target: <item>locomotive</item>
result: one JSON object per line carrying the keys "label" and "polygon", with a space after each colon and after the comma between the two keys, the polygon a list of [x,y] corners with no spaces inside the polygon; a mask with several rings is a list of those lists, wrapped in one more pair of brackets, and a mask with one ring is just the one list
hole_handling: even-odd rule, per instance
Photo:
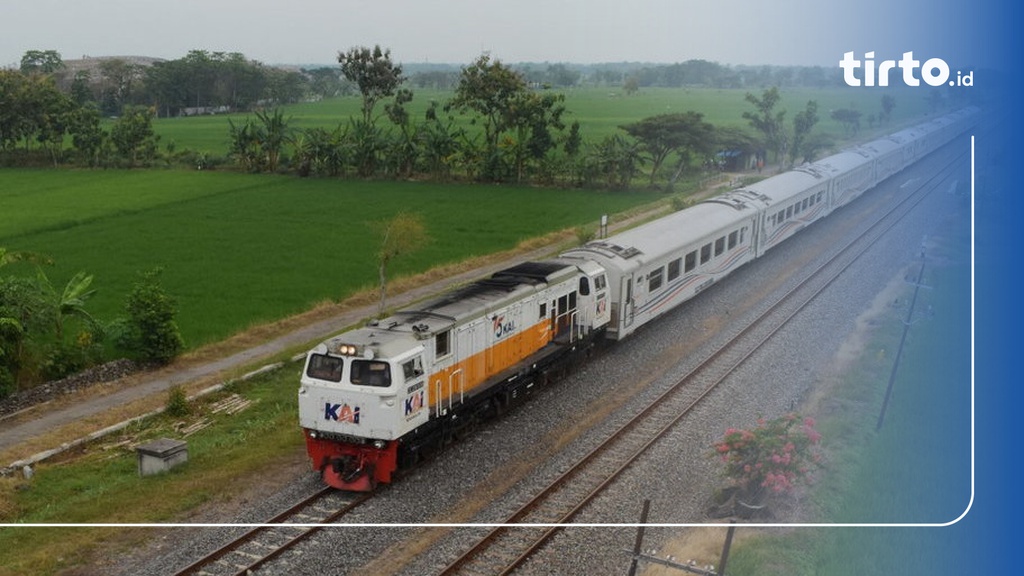
{"label": "locomotive", "polygon": [[557,258],[520,264],[419,305],[324,341],[307,353],[298,394],[299,417],[311,463],[328,485],[348,491],[370,491],[467,432],[479,421],[500,414],[541,386],[587,359],[599,343],[617,341],[704,290],[747,263],[969,129],[980,114],[973,107],[946,115],[752,184],[716,196],[642,226],[565,251]]}

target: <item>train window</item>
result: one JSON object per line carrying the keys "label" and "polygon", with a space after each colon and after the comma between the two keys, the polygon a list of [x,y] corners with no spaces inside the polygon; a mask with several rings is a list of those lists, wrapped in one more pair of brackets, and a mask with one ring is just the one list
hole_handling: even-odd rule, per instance
{"label": "train window", "polygon": [[386,362],[369,360],[352,360],[350,380],[352,384],[379,387],[389,387],[391,383],[390,365]]}
{"label": "train window", "polygon": [[728,236],[728,248],[731,250],[736,246],[738,238],[738,232],[733,230]]}
{"label": "train window", "polygon": [[595,278],[595,289],[598,291],[604,290],[606,288],[607,284],[606,276],[603,273]]}
{"label": "train window", "polygon": [[781,224],[785,219],[785,211],[780,211],[776,216],[776,222],[777,224]]}
{"label": "train window", "polygon": [[668,276],[667,278],[670,282],[675,279],[679,277],[681,269],[681,259],[677,259],[670,262],[667,267],[668,271]]}
{"label": "train window", "polygon": [[567,294],[560,297],[557,302],[557,312],[560,317],[576,309],[577,304],[576,301],[576,292],[572,291]]}
{"label": "train window", "polygon": [[720,256],[724,252],[725,248],[725,237],[721,237],[715,241],[715,257]]}
{"label": "train window", "polygon": [[547,304],[542,302],[539,306],[539,319],[545,319],[547,316]]}
{"label": "train window", "polygon": [[584,276],[585,277],[580,277],[579,284],[579,294],[585,296],[590,295],[590,289],[589,278]]}
{"label": "train window", "polygon": [[684,267],[684,271],[688,273],[694,269],[696,265],[696,251],[692,251],[687,253],[685,257]]}
{"label": "train window", "polygon": [[819,202],[822,200],[824,192],[819,192],[817,195],[818,200]]}
{"label": "train window", "polygon": [[808,206],[808,199],[805,198],[802,202],[801,205],[801,210],[806,210]]}
{"label": "train window", "polygon": [[440,333],[435,336],[435,358],[440,358],[446,356],[451,353],[450,344],[450,330],[443,331],[445,332]]}
{"label": "train window", "polygon": [[336,382],[340,382],[342,377],[343,359],[341,358],[319,354],[313,354],[310,360],[307,370],[307,376],[318,379]]}
{"label": "train window", "polygon": [[786,208],[786,216],[784,216],[788,219],[792,217],[793,213],[793,207],[791,206]]}
{"label": "train window", "polygon": [[700,254],[700,262],[702,265],[706,263],[710,260],[711,256],[711,244],[709,243],[701,247]]}
{"label": "train window", "polygon": [[745,241],[745,233],[746,227],[740,229],[740,234],[739,241],[742,245]]}
{"label": "train window", "polygon": [[663,268],[659,268],[656,270],[651,272],[648,279],[648,290],[652,292],[658,289],[662,286],[663,282]]}
{"label": "train window", "polygon": [[422,366],[422,360],[420,356],[417,356],[402,364],[404,378],[408,381],[420,376],[424,373]]}

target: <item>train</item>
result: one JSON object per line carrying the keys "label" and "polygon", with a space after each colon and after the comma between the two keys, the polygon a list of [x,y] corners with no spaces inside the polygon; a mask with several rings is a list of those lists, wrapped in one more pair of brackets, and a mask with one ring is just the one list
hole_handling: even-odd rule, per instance
{"label": "train", "polygon": [[520,264],[320,343],[306,354],[298,392],[299,419],[311,464],[326,484],[345,491],[371,491],[471,431],[477,423],[502,413],[528,397],[534,390],[584,363],[597,348],[622,339],[705,290],[741,267],[973,127],[981,113],[976,107],[969,107],[842,151],[815,162],[715,196],[641,226],[564,251],[558,257]]}

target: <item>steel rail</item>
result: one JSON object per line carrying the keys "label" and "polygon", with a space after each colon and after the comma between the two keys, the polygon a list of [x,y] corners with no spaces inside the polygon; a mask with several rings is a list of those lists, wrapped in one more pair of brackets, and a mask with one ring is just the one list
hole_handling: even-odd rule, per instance
{"label": "steel rail", "polygon": [[[607,439],[555,479],[515,512],[443,569],[439,574],[446,575],[462,572],[506,575],[521,565],[580,511],[603,491],[654,444],[669,432],[705,398],[802,310],[835,281],[869,249],[878,242],[936,188],[966,158],[966,154],[959,154],[909,193],[898,200],[868,226],[811,271],[795,286],[782,295],[727,342],[713,351],[692,370],[613,433]],[[563,495],[569,485],[591,471],[602,456],[613,452],[619,465],[612,470],[600,472],[601,478],[588,486],[582,496],[574,496],[570,505],[554,497]],[[627,436],[673,403],[683,405],[675,415],[655,424],[656,430],[645,432],[647,438],[622,456],[614,451]],[[492,553],[491,563],[474,571],[471,563],[485,560],[485,554],[503,539],[517,549],[513,554]],[[682,397],[704,373],[717,370],[708,383],[692,398]],[[536,526],[513,526],[517,524],[540,524],[545,526],[539,535],[527,538],[525,534],[541,530]],[[738,355],[728,356],[745,338],[754,340],[744,345]],[[553,506],[557,510],[544,513],[543,506]],[[725,368],[713,366],[718,361],[724,361]],[[787,311],[782,308],[795,302],[795,307]],[[755,331],[765,327],[766,333],[756,335]],[[517,537],[505,536],[516,531]],[[494,565],[500,557],[502,566]],[[800,291],[806,293],[797,300]]]}

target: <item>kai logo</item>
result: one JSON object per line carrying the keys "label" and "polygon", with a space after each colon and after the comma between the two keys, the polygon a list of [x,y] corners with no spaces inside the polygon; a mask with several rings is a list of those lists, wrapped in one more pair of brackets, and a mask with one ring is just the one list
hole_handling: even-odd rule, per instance
{"label": "kai logo", "polygon": [[492,326],[496,340],[515,332],[516,327],[514,321],[508,320],[507,322],[504,315],[498,316],[497,315],[492,318]]}
{"label": "kai logo", "polygon": [[324,416],[325,420],[332,420],[338,422],[345,422],[355,424],[359,424],[360,418],[360,408],[357,406],[353,408],[346,404],[332,404],[328,402],[325,405],[325,411]]}
{"label": "kai logo", "polygon": [[404,415],[408,417],[420,411],[424,406],[424,391],[421,390],[406,398],[404,405]]}

